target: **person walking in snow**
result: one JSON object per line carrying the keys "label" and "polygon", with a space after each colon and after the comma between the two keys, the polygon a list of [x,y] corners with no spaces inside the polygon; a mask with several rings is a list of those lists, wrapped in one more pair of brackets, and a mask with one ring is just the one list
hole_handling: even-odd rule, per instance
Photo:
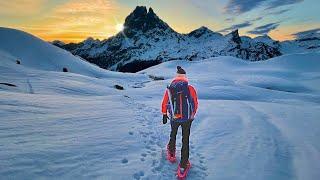
{"label": "person walking in snow", "polygon": [[194,87],[188,84],[188,79],[187,79],[185,70],[178,66],[177,67],[177,74],[165,91],[162,103],[163,124],[166,124],[168,119],[170,119],[171,129],[170,138],[169,142],[167,146],[167,159],[172,162],[176,161],[175,153],[176,147],[176,137],[179,126],[183,127],[182,128],[182,138],[181,159],[179,164],[178,169],[177,175],[185,176],[191,165],[189,161],[189,141],[190,131],[191,125],[193,121],[198,108],[198,100],[196,91]]}

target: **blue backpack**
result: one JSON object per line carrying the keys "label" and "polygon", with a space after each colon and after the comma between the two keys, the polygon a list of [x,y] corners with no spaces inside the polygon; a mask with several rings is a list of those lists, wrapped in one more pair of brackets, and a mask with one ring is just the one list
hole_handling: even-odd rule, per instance
{"label": "blue backpack", "polygon": [[188,82],[184,81],[174,81],[170,84],[171,85],[167,87],[169,95],[170,109],[169,109],[171,116],[171,120],[178,122],[185,122],[189,120],[191,120],[192,113],[194,108],[194,103],[189,91],[189,87]]}

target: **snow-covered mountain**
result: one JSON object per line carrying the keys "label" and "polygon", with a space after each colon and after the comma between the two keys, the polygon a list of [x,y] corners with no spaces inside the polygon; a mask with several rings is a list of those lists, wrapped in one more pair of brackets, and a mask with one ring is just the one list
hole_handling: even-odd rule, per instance
{"label": "snow-covered mountain", "polygon": [[125,30],[108,39],[101,41],[90,38],[78,44],[74,43],[68,44],[54,43],[54,44],[67,50],[103,68],[119,71],[131,72],[135,72],[165,61],[176,60],[197,60],[224,55],[234,56],[239,58],[253,61],[264,60],[281,55],[280,51],[276,48],[266,43],[260,41],[256,41],[247,38],[244,43],[239,36],[238,29],[224,36],[222,34],[214,32],[205,27],[201,27],[187,34],[181,34],[176,32],[167,24],[158,17],[151,8],[147,11],[146,7],[138,6],[125,20],[124,26]]}
{"label": "snow-covered mountain", "polygon": [[281,44],[280,51],[286,54],[296,53],[311,52],[319,52],[320,50],[320,38],[319,34],[309,34],[306,36],[302,37],[298,37],[297,39],[289,41],[285,41],[281,42]]}

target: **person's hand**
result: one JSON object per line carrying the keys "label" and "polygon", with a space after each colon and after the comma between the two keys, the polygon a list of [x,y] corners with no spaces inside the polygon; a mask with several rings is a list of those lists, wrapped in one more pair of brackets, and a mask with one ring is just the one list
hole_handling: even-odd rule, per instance
{"label": "person's hand", "polygon": [[163,116],[163,124],[166,124],[167,122],[168,117],[165,113]]}

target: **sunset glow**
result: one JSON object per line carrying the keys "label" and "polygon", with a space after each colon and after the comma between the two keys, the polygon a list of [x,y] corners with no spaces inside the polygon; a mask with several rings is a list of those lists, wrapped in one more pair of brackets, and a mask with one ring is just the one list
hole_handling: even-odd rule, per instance
{"label": "sunset glow", "polygon": [[118,32],[125,30],[124,29],[124,28],[123,24],[116,24],[116,26],[115,27]]}
{"label": "sunset glow", "polygon": [[[241,4],[241,2],[236,0],[230,0],[226,1],[218,0],[201,1],[195,0],[181,0],[171,1],[167,0],[150,2],[134,0],[59,0],[55,1],[43,0],[12,0],[12,1],[0,1],[0,20],[1,26],[14,28],[29,32],[47,41],[60,40],[67,42],[78,42],[90,37],[101,39],[107,38],[123,30],[123,24],[126,16],[138,5],[144,5],[153,8],[156,14],[178,32],[183,33],[187,33],[201,26],[206,26],[214,31],[220,31],[224,34],[233,29],[238,28],[241,35],[245,35],[253,37],[258,36],[260,32],[265,32],[273,38],[279,40],[293,39],[292,34],[297,32],[320,27],[320,21],[317,7],[320,7],[319,1],[315,0],[292,0],[290,4],[276,4],[271,2],[271,0],[262,1],[256,5]],[[266,24],[270,24],[270,28],[261,30]],[[261,27],[258,32],[254,29]]]}

